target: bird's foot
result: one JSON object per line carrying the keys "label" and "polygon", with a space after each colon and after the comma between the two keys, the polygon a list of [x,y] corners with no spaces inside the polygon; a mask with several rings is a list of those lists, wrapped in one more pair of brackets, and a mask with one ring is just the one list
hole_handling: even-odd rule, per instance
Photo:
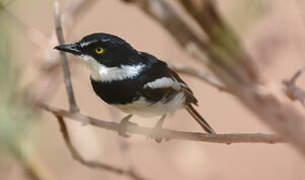
{"label": "bird's foot", "polygon": [[133,123],[129,121],[132,116],[130,113],[129,115],[128,115],[121,120],[120,123],[118,133],[120,136],[128,138],[129,137],[131,136],[127,134],[127,126],[131,124],[134,125],[138,125],[135,123]]}
{"label": "bird's foot", "polygon": [[154,126],[152,133],[146,138],[153,139],[156,141],[154,142],[161,143],[163,139],[164,138],[160,137],[160,133],[159,133],[162,128],[163,123],[164,123],[165,116],[166,115],[162,116],[160,120],[156,123],[155,128]]}

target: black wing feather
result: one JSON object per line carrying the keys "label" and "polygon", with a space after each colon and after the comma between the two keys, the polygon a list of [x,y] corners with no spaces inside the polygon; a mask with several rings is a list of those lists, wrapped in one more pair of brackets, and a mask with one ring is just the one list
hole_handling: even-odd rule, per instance
{"label": "black wing feather", "polygon": [[[166,101],[168,101],[178,93],[182,91],[184,92],[186,99],[186,105],[192,103],[196,105],[197,105],[198,101],[194,96],[192,91],[191,90],[187,85],[180,77],[179,75],[170,69],[169,68],[165,62],[159,60],[155,57],[147,53],[141,51],[140,55],[145,59],[148,64],[149,68],[148,66],[146,73],[145,71],[144,73],[146,76],[147,81],[145,83],[151,82],[157,79],[164,77],[168,77],[175,81],[181,83],[181,89],[179,90],[170,87],[154,89],[147,87],[142,90],[143,95],[148,99],[156,100],[158,101],[162,99],[163,98],[168,100]],[[147,78],[148,75],[149,78]]]}
{"label": "black wing feather", "polygon": [[[215,133],[214,129],[210,126],[204,118],[193,108],[192,104],[198,105],[198,101],[194,96],[194,95],[192,91],[187,85],[180,77],[178,74],[170,69],[165,62],[159,60],[153,56],[147,53],[140,53],[144,59],[145,58],[149,63],[152,63],[148,65],[152,66],[148,69],[147,75],[151,77],[146,83],[151,82],[157,79],[164,77],[168,77],[180,83],[182,87],[178,90],[170,87],[153,89],[148,87],[142,89],[142,95],[147,99],[156,102],[165,99],[165,103],[170,100],[178,93],[183,92],[186,98],[185,105],[186,110],[187,110],[192,117],[196,120],[205,131],[209,133]],[[155,70],[157,69],[158,71]]]}

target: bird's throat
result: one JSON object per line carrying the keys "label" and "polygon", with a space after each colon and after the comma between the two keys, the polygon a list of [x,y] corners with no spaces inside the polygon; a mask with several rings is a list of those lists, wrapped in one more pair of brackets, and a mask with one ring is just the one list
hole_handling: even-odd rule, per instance
{"label": "bird's throat", "polygon": [[121,65],[117,67],[108,67],[100,63],[90,56],[84,55],[80,56],[80,57],[87,65],[90,71],[92,79],[96,80],[94,81],[98,81],[107,82],[116,81],[133,78],[137,76],[141,73],[145,66],[144,64],[126,65]]}

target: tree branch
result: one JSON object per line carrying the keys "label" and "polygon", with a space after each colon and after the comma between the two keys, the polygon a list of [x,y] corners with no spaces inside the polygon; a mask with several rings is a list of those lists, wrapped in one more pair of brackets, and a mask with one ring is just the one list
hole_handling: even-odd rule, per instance
{"label": "tree branch", "polygon": [[[237,143],[280,143],[285,142],[285,140],[275,135],[257,133],[255,134],[210,134],[191,132],[176,131],[172,130],[162,129],[158,131],[158,137],[160,137],[169,140],[182,140],[197,141],[215,143],[222,143],[226,144]],[[86,116],[78,112],[72,112],[57,108],[49,106],[45,104],[40,104],[40,107],[45,110],[52,113],[57,116],[69,118],[83,123],[85,122],[88,124],[101,128],[113,131],[119,132],[122,128],[120,123],[113,122],[109,122],[102,120]],[[145,136],[149,136],[155,129],[153,128],[141,127],[134,124],[129,124],[125,127],[128,133],[130,133]]]}
{"label": "tree branch", "polygon": [[[67,93],[69,99],[70,111],[74,112],[78,112],[79,110],[78,106],[77,106],[75,98],[71,80],[70,76],[70,72],[69,65],[66,54],[65,52],[60,51],[60,55],[61,57],[64,76],[65,85]],[[54,0],[54,15],[55,25],[57,37],[59,44],[63,44],[65,43],[64,38],[62,26],[60,17],[60,13],[58,0]]]}

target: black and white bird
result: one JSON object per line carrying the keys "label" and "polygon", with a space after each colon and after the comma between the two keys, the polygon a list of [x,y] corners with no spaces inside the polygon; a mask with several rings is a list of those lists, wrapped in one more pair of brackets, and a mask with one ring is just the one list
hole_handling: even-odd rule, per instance
{"label": "black and white bird", "polygon": [[166,116],[173,113],[179,109],[185,108],[207,133],[216,133],[199,113],[194,109],[193,104],[197,105],[198,102],[190,88],[187,85],[178,75],[168,67],[166,63],[147,53],[138,51],[124,40],[114,35],[103,33],[94,33],[83,38],[78,42],[71,44],[63,44],[55,47],[55,49],[71,53],[77,56],[87,64],[91,73],[90,78],[92,86],[96,94],[105,102],[116,107],[129,115],[124,118],[125,123],[134,115],[145,116],[160,116],[161,118],[157,123],[158,128],[160,128]]}

